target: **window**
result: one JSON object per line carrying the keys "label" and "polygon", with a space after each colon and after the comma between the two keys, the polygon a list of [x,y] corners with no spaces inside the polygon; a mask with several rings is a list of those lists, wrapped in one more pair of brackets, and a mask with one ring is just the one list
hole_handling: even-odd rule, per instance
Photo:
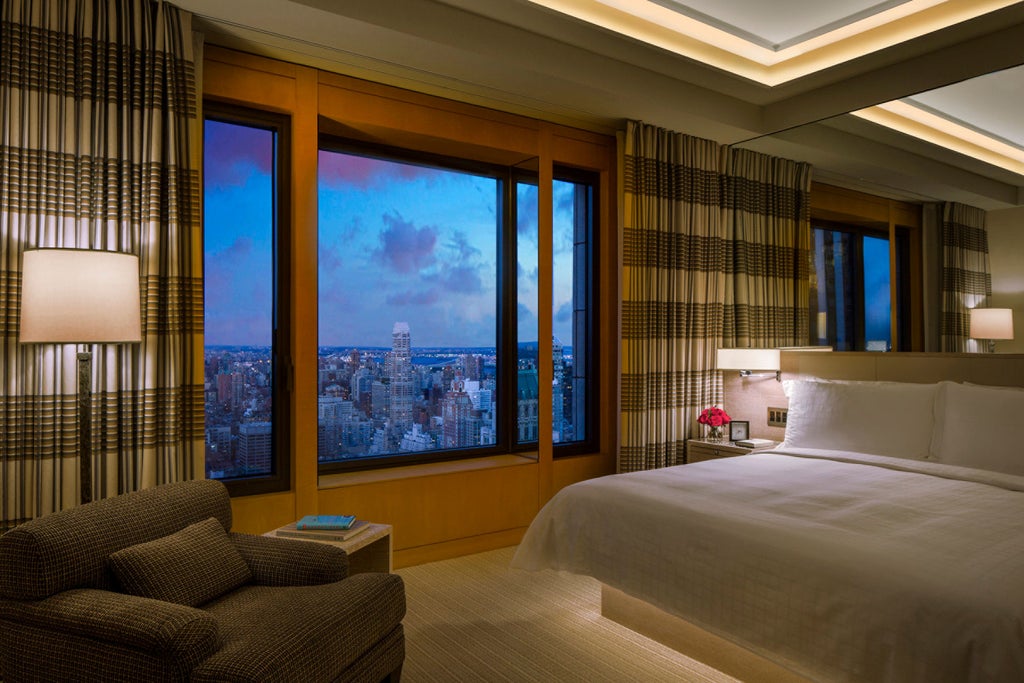
{"label": "window", "polygon": [[[592,435],[587,417],[592,413],[593,392],[588,391],[587,378],[592,375],[591,358],[596,356],[595,341],[591,335],[593,310],[593,218],[595,181],[592,177],[567,169],[558,169],[553,186],[553,256],[552,271],[553,283],[551,309],[553,335],[552,438],[555,444],[585,446],[590,442]],[[535,182],[518,182],[517,187],[517,204],[518,370],[518,405],[517,440],[519,444],[535,444],[538,438],[536,408],[537,381],[536,342],[538,301],[537,289],[538,267],[537,187]],[[567,453],[569,448],[560,448],[560,453]]]}
{"label": "window", "polygon": [[[319,292],[318,461],[328,469],[375,466],[474,456],[536,445],[538,424],[537,337],[537,181],[503,167],[355,145],[324,137],[319,157]],[[586,392],[591,290],[574,280],[589,276],[592,187],[580,181],[556,182],[555,269],[564,266],[567,274],[555,282],[556,332],[569,341],[555,340],[554,437],[557,442],[584,442],[589,434],[585,411],[593,392]]]}
{"label": "window", "polygon": [[283,296],[279,264],[288,262],[282,253],[286,243],[281,239],[285,203],[277,183],[283,172],[282,139],[288,128],[284,119],[242,109],[222,107],[209,102],[204,125],[204,146],[205,454],[207,478],[223,480],[236,494],[288,489],[287,439],[287,399],[281,379],[285,350],[277,334]]}
{"label": "window", "polygon": [[[907,238],[904,230],[898,229],[896,244],[891,246],[887,233],[878,234],[860,227],[818,223],[813,229],[814,241],[814,284],[811,293],[811,344],[832,346],[837,351],[888,351],[893,349],[892,327],[892,287],[896,285],[897,323],[906,329],[907,311]],[[890,248],[896,250],[897,272],[893,274],[890,264]],[[898,337],[906,345],[910,336],[902,333]]]}

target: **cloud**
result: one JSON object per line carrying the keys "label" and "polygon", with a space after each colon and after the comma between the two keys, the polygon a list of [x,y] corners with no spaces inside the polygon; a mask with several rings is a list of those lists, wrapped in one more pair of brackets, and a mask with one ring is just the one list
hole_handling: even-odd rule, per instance
{"label": "cloud", "polygon": [[520,280],[526,279],[536,284],[539,278],[539,267],[535,267],[529,271],[525,269],[521,262],[517,262],[517,278]]}
{"label": "cloud", "polygon": [[538,196],[535,186],[531,191],[523,191],[521,187],[517,197],[516,215],[517,223],[517,233],[520,235],[536,235],[538,230],[537,226],[538,210]]}
{"label": "cloud", "polygon": [[554,320],[557,323],[566,323],[571,322],[573,314],[572,302],[570,301],[562,304],[559,308],[555,315]]}
{"label": "cloud", "polygon": [[204,161],[204,183],[207,188],[221,189],[244,186],[254,174],[270,176],[273,162],[273,138],[269,131],[252,127],[207,120],[206,127]]}
{"label": "cloud", "polygon": [[458,254],[457,258],[458,262],[463,263],[468,261],[477,260],[481,255],[481,251],[477,248],[470,244],[465,234],[460,231],[455,231],[446,246],[450,249],[454,250]]}
{"label": "cloud", "polygon": [[386,302],[390,305],[403,306],[428,306],[437,303],[441,298],[441,294],[439,290],[435,288],[405,291],[390,295],[386,298]]}
{"label": "cloud", "polygon": [[438,275],[427,278],[425,280],[435,282],[452,294],[459,294],[464,295],[475,294],[483,291],[483,283],[477,268],[469,265],[449,267],[444,268]]}
{"label": "cloud", "polygon": [[405,181],[418,179],[433,180],[440,171],[427,167],[344,153],[328,151],[320,151],[318,173],[321,181],[333,186],[344,185],[364,189],[385,186],[395,181]]}
{"label": "cloud", "polygon": [[398,215],[386,214],[381,217],[387,227],[380,234],[380,248],[374,252],[374,259],[398,273],[409,273],[419,271],[434,265],[436,261],[434,252],[437,240],[437,229],[430,227],[418,228],[410,222],[404,220]]}

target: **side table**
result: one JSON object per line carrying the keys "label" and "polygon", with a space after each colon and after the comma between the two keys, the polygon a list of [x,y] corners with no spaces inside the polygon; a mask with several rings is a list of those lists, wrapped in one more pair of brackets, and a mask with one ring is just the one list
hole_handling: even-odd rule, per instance
{"label": "side table", "polygon": [[[372,572],[380,572],[391,573],[393,568],[392,559],[392,525],[371,523],[367,529],[344,541],[334,541],[315,538],[300,538],[292,536],[279,536],[291,540],[324,543],[340,547],[347,553],[349,561],[349,574]],[[265,536],[277,536],[277,529],[264,533]]]}

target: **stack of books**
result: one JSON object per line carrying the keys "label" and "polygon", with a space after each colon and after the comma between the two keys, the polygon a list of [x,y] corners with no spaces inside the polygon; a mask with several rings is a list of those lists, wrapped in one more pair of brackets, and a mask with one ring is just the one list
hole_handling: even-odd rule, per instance
{"label": "stack of books", "polygon": [[307,515],[298,521],[279,528],[276,532],[277,536],[312,540],[345,541],[368,528],[370,523],[364,520],[357,520],[354,515]]}

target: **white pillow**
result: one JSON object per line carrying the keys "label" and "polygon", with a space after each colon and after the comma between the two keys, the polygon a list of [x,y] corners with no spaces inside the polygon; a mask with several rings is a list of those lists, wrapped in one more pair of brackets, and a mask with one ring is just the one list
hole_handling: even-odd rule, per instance
{"label": "white pillow", "polygon": [[892,382],[847,382],[812,380],[786,380],[783,385],[790,401],[783,447],[843,450],[894,457],[925,459],[929,457],[934,420],[934,405],[939,385]]}
{"label": "white pillow", "polygon": [[1024,389],[955,383],[946,381],[940,383],[932,450],[935,459],[941,463],[975,468],[1024,476],[1024,450],[1019,444],[1020,423],[1024,415]]}

